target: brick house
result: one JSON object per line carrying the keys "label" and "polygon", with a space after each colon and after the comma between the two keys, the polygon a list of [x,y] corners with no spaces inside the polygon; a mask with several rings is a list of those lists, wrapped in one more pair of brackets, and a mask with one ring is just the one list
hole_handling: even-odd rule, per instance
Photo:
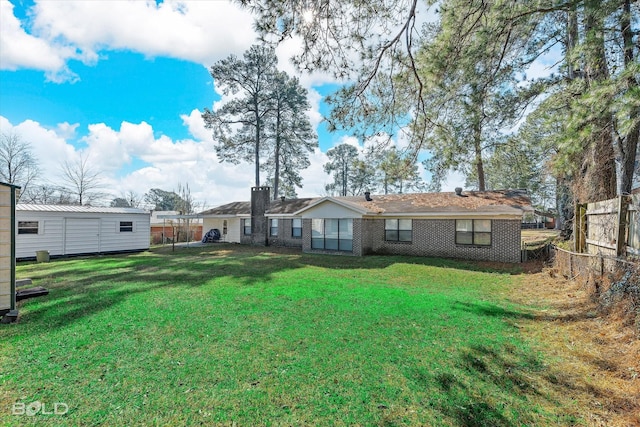
{"label": "brick house", "polygon": [[[220,229],[221,221],[226,221],[228,241],[247,244],[299,247],[303,252],[341,254],[358,256],[377,254],[427,256],[506,262],[520,262],[521,238],[521,225],[523,214],[532,210],[529,198],[524,190],[507,190],[476,192],[393,194],[389,195],[370,195],[351,197],[326,197],[271,201],[269,187],[253,187],[251,202],[237,202],[202,212],[205,230],[212,228]],[[234,228],[233,234],[228,230]]]}

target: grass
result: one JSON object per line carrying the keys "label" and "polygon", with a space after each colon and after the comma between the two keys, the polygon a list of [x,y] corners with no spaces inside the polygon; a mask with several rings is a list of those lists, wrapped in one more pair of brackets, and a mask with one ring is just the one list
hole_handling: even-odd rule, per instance
{"label": "grass", "polygon": [[[576,409],[553,383],[554,373],[542,354],[523,337],[517,324],[533,317],[528,309],[508,302],[503,295],[522,278],[517,271],[499,271],[457,261],[400,257],[345,257],[312,255],[220,244],[205,248],[158,249],[134,255],[59,260],[46,264],[20,263],[17,274],[51,290],[48,296],[21,302],[19,323],[0,327],[0,425],[396,425],[475,426],[571,425],[579,422]],[[11,415],[16,403],[27,405],[38,400],[47,412],[59,401],[69,406],[67,414]]]}

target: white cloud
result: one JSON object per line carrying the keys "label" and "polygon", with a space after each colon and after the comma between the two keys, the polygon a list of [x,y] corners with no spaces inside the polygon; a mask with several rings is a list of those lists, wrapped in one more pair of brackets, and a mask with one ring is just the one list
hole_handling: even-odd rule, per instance
{"label": "white cloud", "polygon": [[211,131],[205,127],[204,119],[202,117],[202,112],[198,109],[194,109],[189,115],[183,114],[180,116],[183,121],[183,123],[187,128],[190,134],[197,139],[201,141],[206,141],[211,139]]}
{"label": "white cloud", "polygon": [[22,22],[14,15],[14,5],[7,0],[0,0],[0,70],[36,69],[44,71],[48,80],[55,82],[74,81],[80,79],[67,65],[68,59],[76,59],[88,64],[96,63],[108,50],[131,50],[150,57],[163,56],[191,61],[208,66],[231,53],[241,54],[255,41],[256,35],[252,28],[252,17],[248,12],[227,1],[182,1],[168,0],[158,5],[153,1],[96,0],[92,1],[37,1],[28,11],[29,21]]}
{"label": "white cloud", "polygon": [[[66,161],[74,161],[81,152],[89,158],[90,162],[101,170],[106,191],[116,198],[131,190],[141,195],[153,188],[159,188],[170,191],[188,183],[194,198],[201,206],[205,203],[210,207],[237,200],[249,200],[250,188],[254,183],[254,171],[252,165],[221,163],[215,153],[209,133],[205,130],[202,123],[198,123],[199,112],[195,110],[188,116],[183,116],[183,121],[195,138],[175,141],[165,136],[155,137],[153,129],[146,121],[137,124],[124,122],[116,130],[102,123],[90,124],[87,129],[87,134],[79,140],[87,145],[81,150],[75,148],[75,141],[66,139],[70,127],[75,131],[77,126],[63,123],[50,130],[30,119],[13,126],[6,117],[0,116],[0,128],[4,133],[14,132],[30,143],[42,169],[42,179],[53,184],[59,182],[61,165]],[[328,179],[322,168],[327,159],[325,154],[318,149],[310,155],[312,166],[303,172],[304,188],[298,192],[302,196],[316,196],[321,194]],[[146,164],[141,167],[139,161]]]}
{"label": "white cloud", "polygon": [[46,40],[63,40],[80,51],[86,61],[96,60],[101,50],[129,49],[150,56],[166,56],[188,60],[208,65],[232,52],[241,53],[255,40],[250,13],[226,1],[165,1],[158,5],[153,1],[111,1],[38,1],[33,9],[33,31]]}
{"label": "white cloud", "polygon": [[13,12],[14,6],[7,0],[0,0],[0,70],[16,70],[20,68],[40,69],[46,72],[47,79],[53,81],[74,80],[78,77],[69,70],[66,64],[67,59],[73,57],[75,53],[74,49],[68,46],[61,45],[54,40],[45,40],[27,33]]}
{"label": "white cloud", "polygon": [[453,192],[456,187],[460,187],[464,189],[465,185],[466,177],[459,172],[453,171],[449,171],[447,174],[441,187],[443,192]]}

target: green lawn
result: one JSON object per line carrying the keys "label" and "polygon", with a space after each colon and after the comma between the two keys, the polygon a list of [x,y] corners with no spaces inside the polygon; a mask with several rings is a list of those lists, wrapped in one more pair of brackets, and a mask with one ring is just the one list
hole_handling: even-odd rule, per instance
{"label": "green lawn", "polygon": [[[517,320],[528,316],[526,310],[507,303],[500,294],[523,276],[489,271],[456,261],[400,257],[345,257],[310,255],[220,244],[205,248],[157,249],[140,254],[51,261],[47,264],[20,263],[17,274],[51,290],[48,296],[21,302],[19,324],[0,325],[0,425],[238,425],[441,425],[486,426],[567,425],[574,422],[566,402],[539,384],[550,375],[543,356],[532,350],[519,333]],[[35,411],[34,401],[44,403],[44,412],[53,412],[55,402],[69,407],[65,414],[12,415],[21,403]]]}

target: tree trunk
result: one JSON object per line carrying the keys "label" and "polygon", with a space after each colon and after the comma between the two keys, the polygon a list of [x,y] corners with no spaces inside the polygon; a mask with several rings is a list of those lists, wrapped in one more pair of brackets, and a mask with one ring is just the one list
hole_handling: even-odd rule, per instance
{"label": "tree trunk", "polygon": [[277,200],[279,196],[279,189],[280,167],[280,157],[281,131],[280,127],[281,123],[281,119],[280,108],[278,108],[276,119],[276,132],[274,160],[275,164],[274,181],[274,200]]}
{"label": "tree trunk", "polygon": [[486,189],[484,168],[483,163],[482,154],[481,125],[478,117],[473,124],[473,140],[475,157],[475,161],[476,171],[478,178],[478,187],[479,191],[485,191]]}
{"label": "tree trunk", "polygon": [[[621,175],[619,193],[620,195],[629,194],[633,186],[633,178],[640,134],[640,109],[636,107],[631,110],[629,120],[635,123],[635,124],[625,137],[618,141],[618,154],[621,161]],[[623,13],[620,19],[621,32],[623,40],[624,52],[624,62],[625,68],[633,65],[634,60],[633,31],[631,27],[631,4],[630,0],[625,0],[623,7]],[[626,90],[631,91],[638,87],[638,82],[633,75],[629,75],[626,80]]]}
{"label": "tree trunk", "polygon": [[[616,173],[612,122],[613,118],[609,111],[605,110],[600,116],[594,119],[594,129],[589,146],[586,161],[582,195],[589,201],[605,200],[616,196]],[[588,86],[592,88],[610,77],[607,66],[604,39],[603,20],[599,13],[601,1],[597,0],[585,1],[585,68]]]}
{"label": "tree trunk", "polygon": [[259,160],[261,131],[261,123],[257,100],[254,100],[254,110],[256,122],[255,143],[255,186],[258,187],[260,186],[260,164]]}

